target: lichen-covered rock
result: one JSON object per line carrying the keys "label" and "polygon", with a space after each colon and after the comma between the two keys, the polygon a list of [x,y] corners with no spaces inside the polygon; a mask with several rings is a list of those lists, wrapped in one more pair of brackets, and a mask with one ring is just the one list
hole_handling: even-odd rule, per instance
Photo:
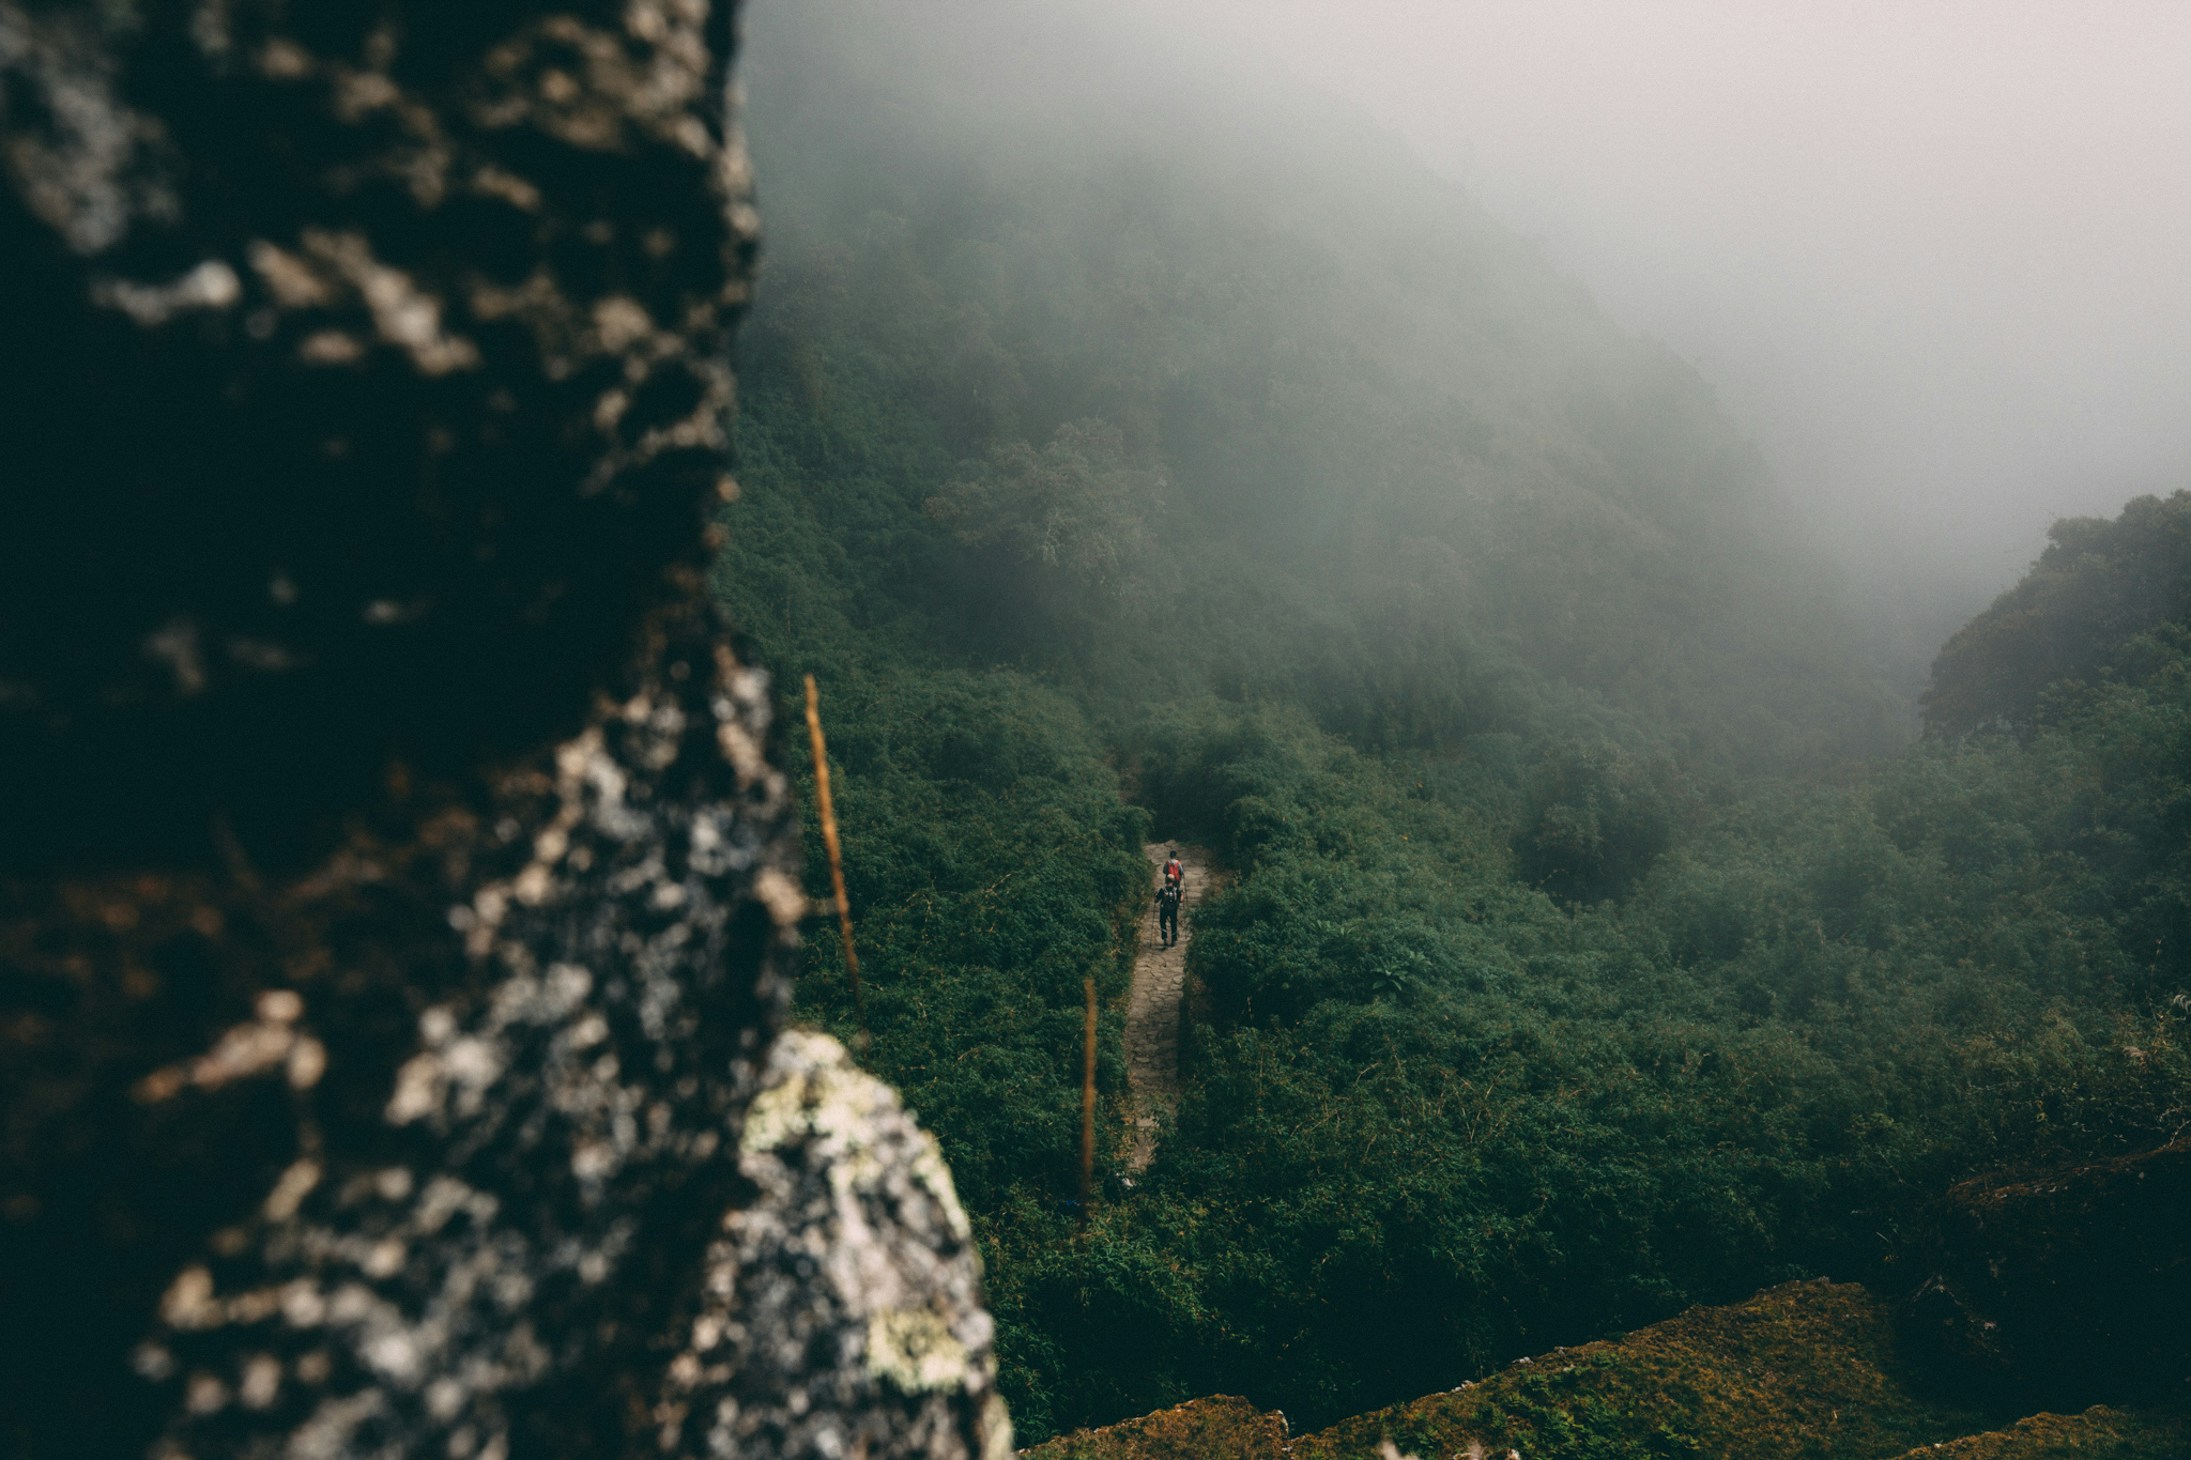
{"label": "lichen-covered rock", "polygon": [[665,1411],[665,1447],[677,1454],[926,1456],[994,1460],[1011,1454],[1011,1428],[994,1385],[991,1320],[980,1306],[978,1265],[969,1225],[934,1142],[913,1123],[889,1088],[857,1070],[841,1047],[824,1036],[791,1032],[778,1040],[742,1131],[739,1165],[760,1196],[729,1216],[710,1256],[709,1303],[694,1326],[690,1350],[670,1370],[677,1397]]}
{"label": "lichen-covered rock", "polygon": [[0,965],[8,980],[0,1278],[9,1297],[0,1399],[16,1453],[184,1455],[633,1454],[705,1292],[706,1253],[725,1211],[746,1197],[733,1147],[784,992],[777,966],[796,913],[783,779],[764,760],[768,689],[723,649],[705,612],[665,610],[634,678],[561,745],[489,772],[484,811],[427,789],[401,837],[358,826],[332,857],[297,879],[264,879],[241,854],[231,867],[10,879],[0,891]]}
{"label": "lichen-covered rock", "polygon": [[729,646],[702,589],[708,508],[722,490],[727,336],[751,271],[743,157],[725,117],[729,6],[679,0],[0,0],[0,440],[11,518],[0,538],[0,1456],[603,1457],[673,1454],[961,1455],[1002,1443],[970,1248],[937,1159],[887,1098],[804,1040],[787,1044],[762,1112],[747,1119],[785,1003],[784,963],[802,907],[786,784],[770,758],[769,687]]}
{"label": "lichen-covered rock", "polygon": [[294,865],[329,846],[338,814],[371,797],[391,758],[424,775],[463,772],[484,747],[515,755],[575,729],[593,693],[623,670],[636,624],[663,595],[665,568],[702,562],[701,509],[723,483],[728,330],[747,290],[753,230],[743,150],[723,119],[730,7],[701,0],[0,0],[0,455],[10,478],[8,531],[0,534],[1,861],[202,851],[216,811],[260,858]]}
{"label": "lichen-covered rock", "polygon": [[[218,1131],[220,1098],[265,1088],[247,1132],[283,1162],[252,1202],[182,1257],[128,1361],[163,1416],[157,1454],[619,1454],[632,1421],[658,1404],[676,1334],[697,1309],[711,1229],[739,1194],[730,1147],[782,992],[770,960],[798,896],[781,862],[782,784],[757,753],[767,698],[761,678],[681,634],[665,646],[665,674],[614,703],[504,792],[496,826],[435,826],[440,853],[379,871],[383,897],[442,899],[444,982],[404,980],[404,959],[433,945],[391,940],[375,927],[329,928],[300,891],[301,931],[337,965],[258,993],[251,1016],[196,1054],[141,1075],[129,1097],[147,1116]],[[408,995],[408,1026],[366,1041],[350,1031],[362,1008],[389,994]],[[376,875],[355,845],[326,876],[338,907]],[[390,986],[342,978],[341,962],[384,957]]]}

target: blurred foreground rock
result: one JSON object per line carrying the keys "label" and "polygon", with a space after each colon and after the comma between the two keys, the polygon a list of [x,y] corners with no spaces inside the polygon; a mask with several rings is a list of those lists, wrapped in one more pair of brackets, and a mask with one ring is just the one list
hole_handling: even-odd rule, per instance
{"label": "blurred foreground rock", "polygon": [[733,18],[705,1],[0,0],[0,446],[11,518],[0,543],[0,1441],[4,1456],[983,1455],[1007,1444],[969,1237],[932,1144],[826,1040],[776,1040],[800,899],[787,789],[770,753],[769,686],[731,650],[701,587],[707,513],[725,486],[726,348],[753,256],[744,162],[723,105]]}
{"label": "blurred foreground rock", "polygon": [[984,1460],[1011,1455],[1011,1427],[990,1380],[991,1319],[981,1306],[972,1234],[934,1141],[914,1125],[889,1087],[857,1070],[843,1049],[825,1036],[787,1032],[773,1047],[761,1092],[745,1115],[740,1168],[759,1190],[757,1200],[731,1216],[709,1258],[709,1294],[690,1350],[671,1370],[693,1418],[681,1453],[773,1455],[957,1455],[978,1435]]}

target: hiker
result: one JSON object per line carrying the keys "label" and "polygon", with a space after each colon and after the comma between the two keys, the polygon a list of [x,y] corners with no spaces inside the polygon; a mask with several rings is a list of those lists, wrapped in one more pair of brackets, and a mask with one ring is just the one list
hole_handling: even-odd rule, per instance
{"label": "hiker", "polygon": [[1160,925],[1160,938],[1163,946],[1168,948],[1177,942],[1179,911],[1181,899],[1181,883],[1167,879],[1158,894]]}
{"label": "hiker", "polygon": [[1168,859],[1163,868],[1165,886],[1183,891],[1184,869],[1176,848],[1171,848],[1168,854]]}

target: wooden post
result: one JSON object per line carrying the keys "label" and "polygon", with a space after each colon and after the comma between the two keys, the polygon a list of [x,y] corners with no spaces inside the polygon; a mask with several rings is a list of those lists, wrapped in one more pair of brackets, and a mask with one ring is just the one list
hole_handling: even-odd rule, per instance
{"label": "wooden post", "polygon": [[843,872],[840,842],[833,807],[828,760],[818,704],[818,690],[813,674],[804,676],[807,718],[816,782],[818,816],[830,869],[836,910],[839,920],[845,960],[854,998],[859,1033],[858,1042],[864,1051],[868,1038],[863,995]]}
{"label": "wooden post", "polygon": [[1091,975],[1085,979],[1084,1067],[1080,1177],[1080,1219],[1085,1225],[1092,1205],[1096,1106],[1096,1082],[1098,1035],[1098,1010],[1095,978]]}

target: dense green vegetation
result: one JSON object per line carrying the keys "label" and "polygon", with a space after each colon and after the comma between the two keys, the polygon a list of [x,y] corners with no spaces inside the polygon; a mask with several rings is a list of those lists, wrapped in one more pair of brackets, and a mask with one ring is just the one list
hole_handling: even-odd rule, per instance
{"label": "dense green vegetation", "polygon": [[[2129,502],[2119,520],[2072,519],[2058,522],[2050,532],[2050,544],[2026,578],[1952,638],[1942,651],[1924,701],[1927,724],[1935,733],[1962,734],[1988,727],[2027,733],[2039,722],[2049,689],[2067,680],[2086,684],[2114,669],[2127,641],[2142,633],[2191,622],[2191,515],[2180,493],[2166,500],[2148,496]],[[2150,655],[2135,655],[2135,662],[2151,663]]]}
{"label": "dense green vegetation", "polygon": [[[1928,708],[1936,735],[1908,747],[1895,701],[1853,655],[1830,589],[1781,538],[1758,465],[1680,363],[1622,336],[1524,247],[1342,118],[1315,135],[1244,98],[1201,117],[1193,159],[1157,145],[1195,122],[1138,94],[1115,114],[1063,93],[1042,110],[973,87],[881,7],[818,3],[756,21],[753,128],[771,226],[765,293],[742,346],[741,484],[718,587],[767,663],[821,680],[867,987],[868,1054],[942,1139],[985,1246],[1008,1392],[1026,1438],[1228,1390],[1314,1423],[1455,1383],[1517,1354],[1634,1325],[1790,1275],[1878,1273],[1931,1194],[1963,1173],[2166,1139],[2191,1118],[2191,1060],[2174,996],[2191,982],[2191,653],[2180,576],[2191,497],[2135,504],[2122,525],[2066,524],[2038,575],[1955,641]],[[1123,941],[1145,885],[1136,847],[1148,831],[1207,839],[1238,879],[1198,917],[1190,958],[1203,1003],[1187,1100],[1146,1181],[1101,1203],[1083,1231],[1073,1210],[1081,981],[1096,976],[1109,1013],[1103,1088],[1115,1097]],[[810,947],[801,1014],[849,1036],[853,1004],[834,940]]]}

